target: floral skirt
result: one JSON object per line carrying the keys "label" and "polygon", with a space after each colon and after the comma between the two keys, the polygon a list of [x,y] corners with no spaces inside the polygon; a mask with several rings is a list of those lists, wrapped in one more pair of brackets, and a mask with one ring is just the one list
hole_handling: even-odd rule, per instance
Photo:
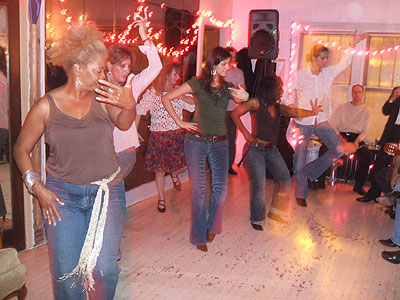
{"label": "floral skirt", "polygon": [[184,152],[184,146],[185,130],[177,129],[178,130],[164,131],[151,131],[148,145],[145,156],[144,168],[148,171],[159,172],[165,172],[169,173],[180,169],[186,166],[186,162]]}

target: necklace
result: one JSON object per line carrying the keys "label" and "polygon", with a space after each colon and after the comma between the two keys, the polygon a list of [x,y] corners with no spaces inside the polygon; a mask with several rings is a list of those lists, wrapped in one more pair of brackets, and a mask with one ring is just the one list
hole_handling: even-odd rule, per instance
{"label": "necklace", "polygon": [[215,99],[220,98],[222,95],[223,89],[224,91],[224,86],[217,87],[213,87],[211,86],[212,97]]}

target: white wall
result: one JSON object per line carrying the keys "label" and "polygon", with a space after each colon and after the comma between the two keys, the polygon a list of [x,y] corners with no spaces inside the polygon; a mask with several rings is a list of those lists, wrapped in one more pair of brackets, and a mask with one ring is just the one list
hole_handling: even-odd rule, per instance
{"label": "white wall", "polygon": [[387,32],[393,27],[388,24],[399,24],[400,0],[387,0],[383,1],[371,0],[360,0],[356,1],[340,0],[299,0],[295,1],[291,0],[233,0],[232,16],[235,21],[236,27],[236,38],[233,44],[235,48],[240,49],[247,46],[248,34],[248,19],[250,10],[255,9],[278,9],[280,16],[279,24],[280,36],[280,49],[279,58],[286,60],[286,68],[288,68],[290,37],[290,27],[292,22],[311,23],[354,23],[354,29],[358,27],[357,24],[364,23],[375,23],[387,26]]}
{"label": "white wall", "polygon": [[[199,5],[199,10],[203,10],[212,11],[212,15],[217,19],[222,21],[226,21],[232,18],[232,10],[233,0],[218,0],[218,2],[214,0],[200,0]],[[220,30],[220,46],[225,47],[227,42],[230,40],[230,28]],[[204,25],[212,25],[207,18],[204,18]]]}
{"label": "white wall", "polygon": [[223,20],[230,19],[232,15],[232,7],[233,3],[235,0],[200,0],[199,5],[199,10],[209,10],[213,11],[213,16],[218,19]]}

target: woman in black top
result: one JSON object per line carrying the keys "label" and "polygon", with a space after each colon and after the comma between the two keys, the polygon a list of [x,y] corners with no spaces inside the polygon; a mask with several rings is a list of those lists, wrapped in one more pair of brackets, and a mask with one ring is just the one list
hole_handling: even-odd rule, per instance
{"label": "woman in black top", "polygon": [[[263,230],[263,226],[266,214],[266,204],[264,200],[264,189],[266,174],[266,168],[272,174],[276,185],[272,198],[271,206],[267,215],[269,218],[282,223],[286,223],[286,221],[282,216],[287,211],[291,182],[290,174],[284,161],[276,146],[279,133],[280,115],[299,118],[307,117],[318,114],[321,110],[320,106],[316,106],[310,99],[312,111],[301,109],[293,108],[279,103],[283,92],[281,79],[277,75],[263,78],[259,87],[255,94],[257,96],[243,103],[233,111],[232,118],[235,122],[243,134],[246,140],[244,165],[248,174],[251,183],[250,192],[251,224],[255,230]],[[239,118],[250,110],[252,117],[252,129],[250,134]]]}

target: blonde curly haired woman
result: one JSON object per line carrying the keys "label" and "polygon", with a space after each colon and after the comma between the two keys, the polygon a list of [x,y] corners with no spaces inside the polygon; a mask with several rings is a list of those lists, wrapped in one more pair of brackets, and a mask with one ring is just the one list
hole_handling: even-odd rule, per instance
{"label": "blonde curly haired woman", "polygon": [[[113,145],[113,131],[115,127],[125,131],[132,126],[136,113],[136,103],[133,97],[130,84],[123,87],[104,81],[104,75],[107,53],[102,34],[93,25],[73,25],[70,30],[65,30],[60,38],[49,52],[50,61],[54,64],[63,66],[68,76],[68,80],[66,84],[49,92],[36,102],[28,114],[15,146],[15,158],[29,191],[38,198],[44,218],[47,235],[54,294],[56,300],[72,299],[76,300],[83,299],[113,299],[120,270],[117,264],[118,252],[126,211],[124,182],[112,183],[120,169]],[[43,133],[50,148],[46,167],[47,173],[46,183],[42,183],[38,174],[34,171],[30,153]],[[81,283],[87,289],[87,293],[82,291]]]}

